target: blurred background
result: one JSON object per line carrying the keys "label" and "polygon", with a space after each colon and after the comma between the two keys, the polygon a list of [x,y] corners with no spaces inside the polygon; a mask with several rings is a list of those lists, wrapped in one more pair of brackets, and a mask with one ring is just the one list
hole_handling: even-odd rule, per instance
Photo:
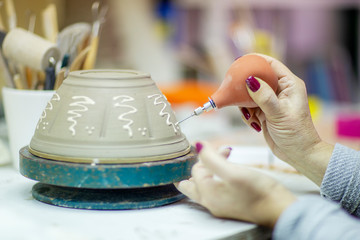
{"label": "blurred background", "polygon": [[[288,65],[290,69],[307,83],[308,91],[324,100],[355,103],[359,101],[360,31],[360,0],[307,0],[297,1],[275,0],[209,0],[205,1],[197,0],[104,0],[99,3],[110,7],[101,30],[96,68],[130,68],[151,73],[154,80],[161,84],[176,83],[189,80],[201,81],[218,84],[234,59],[249,52],[259,52],[274,56]],[[27,28],[29,24],[29,10],[39,16],[48,4],[55,3],[57,9],[58,27],[60,31],[67,26],[79,22],[93,23],[91,8],[93,1],[87,0],[31,0],[14,0],[17,17],[17,23],[19,27]],[[40,17],[35,20],[35,33],[44,36],[43,25]],[[3,5],[0,10],[1,16],[6,16],[5,8]],[[7,25],[7,18],[3,17],[3,23]]]}
{"label": "blurred background", "polygon": [[[193,108],[203,104],[221,82],[231,63],[238,57],[251,52],[259,52],[278,58],[288,66],[292,71],[306,82],[314,120],[327,117],[324,111],[329,105],[349,109],[351,114],[359,112],[360,90],[360,0],[305,0],[299,1],[277,0],[123,0],[100,0],[100,6],[109,6],[105,21],[102,25],[95,68],[122,68],[139,70],[149,73],[172,104],[180,119],[191,112]],[[92,23],[94,21],[91,9],[94,1],[86,0],[14,0],[18,27],[29,28],[29,10],[38,16],[50,4],[55,4],[59,31],[72,24],[80,22]],[[240,115],[236,112],[237,120],[233,119],[232,114],[225,120],[212,121],[208,126],[203,122],[198,126],[209,132],[214,131],[217,125],[241,125]],[[34,33],[44,36],[43,24],[39,16],[35,22]],[[0,9],[1,16],[6,16],[6,10],[3,5]],[[3,21],[6,26],[8,20],[4,17]],[[188,123],[184,123],[184,132]],[[176,108],[180,105],[188,107]]]}

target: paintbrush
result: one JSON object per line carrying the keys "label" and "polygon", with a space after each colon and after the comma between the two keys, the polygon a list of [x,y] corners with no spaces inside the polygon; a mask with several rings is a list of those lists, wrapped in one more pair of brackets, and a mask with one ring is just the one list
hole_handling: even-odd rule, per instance
{"label": "paintbrush", "polygon": [[45,38],[54,43],[56,42],[56,40],[58,33],[58,29],[57,12],[56,5],[54,4],[49,4],[42,12],[42,20]]}
{"label": "paintbrush", "polygon": [[5,4],[7,16],[8,24],[8,29],[9,31],[15,28],[16,28],[17,24],[17,18],[15,9],[13,0],[5,0]]}
{"label": "paintbrush", "polygon": [[99,6],[100,6],[99,2],[94,2],[92,6],[93,21],[92,32],[90,47],[89,53],[88,53],[84,63],[83,69],[90,69],[94,68],[95,63],[96,59],[99,41],[99,34],[101,26],[105,21],[105,16],[108,10],[107,6],[102,7],[100,11],[99,10]]}

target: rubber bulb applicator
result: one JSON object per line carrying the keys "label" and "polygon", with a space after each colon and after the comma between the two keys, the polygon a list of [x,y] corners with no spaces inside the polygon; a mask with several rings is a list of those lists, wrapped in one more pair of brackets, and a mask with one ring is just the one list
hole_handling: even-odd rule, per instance
{"label": "rubber bulb applicator", "polygon": [[195,109],[193,113],[188,117],[179,122],[179,123],[195,115],[199,115],[206,111],[218,108],[219,109],[228,106],[237,106],[253,108],[253,107],[257,107],[256,103],[252,100],[246,89],[246,79],[250,76],[258,77],[264,81],[276,92],[278,85],[278,78],[267,61],[263,57],[256,55],[246,55],[235,60],[228,70],[222,83],[217,91],[209,98],[209,102],[205,103],[202,107]]}

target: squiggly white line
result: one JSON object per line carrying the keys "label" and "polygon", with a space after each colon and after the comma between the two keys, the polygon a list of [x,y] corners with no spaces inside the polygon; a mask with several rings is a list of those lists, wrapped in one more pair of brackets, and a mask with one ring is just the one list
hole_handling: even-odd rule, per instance
{"label": "squiggly white line", "polygon": [[47,110],[51,111],[53,109],[53,105],[52,105],[51,101],[60,101],[60,96],[56,93],[54,93],[54,94],[50,100],[47,104],[47,105],[42,113],[42,115],[41,115],[37,125],[36,128],[37,129],[39,129],[40,124],[47,116]]}
{"label": "squiggly white line", "polygon": [[75,100],[80,99],[84,99],[81,101],[74,102],[69,104],[70,107],[79,106],[80,108],[78,109],[70,110],[69,109],[67,113],[70,115],[74,115],[72,116],[67,118],[67,121],[72,122],[72,125],[68,128],[71,132],[73,136],[76,134],[75,127],[77,125],[77,121],[74,119],[82,116],[79,112],[84,112],[88,110],[88,109],[89,108],[82,104],[90,104],[92,105],[96,103],[90,98],[85,96],[74,96],[71,98]]}
{"label": "squiggly white line", "polygon": [[170,121],[170,113],[164,111],[167,105],[165,102],[161,101],[158,100],[162,98],[166,99],[165,96],[164,96],[160,94],[156,94],[148,96],[149,100],[150,98],[154,98],[154,105],[164,104],[163,105],[163,106],[159,113],[160,116],[167,116],[166,123],[168,126],[172,126],[174,130],[175,134],[176,133],[178,132],[174,123]]}
{"label": "squiggly white line", "polygon": [[129,135],[130,138],[131,136],[132,138],[133,134],[132,130],[130,126],[132,125],[134,121],[130,119],[124,117],[129,114],[136,113],[137,111],[137,109],[135,107],[128,105],[122,103],[133,101],[134,101],[134,98],[131,97],[126,95],[119,95],[121,96],[117,96],[113,97],[114,102],[115,101],[122,98],[123,99],[119,102],[121,103],[115,103],[114,106],[117,107],[123,107],[130,108],[131,110],[122,114],[118,117],[119,120],[127,122],[127,124],[123,125],[123,128],[127,130]]}

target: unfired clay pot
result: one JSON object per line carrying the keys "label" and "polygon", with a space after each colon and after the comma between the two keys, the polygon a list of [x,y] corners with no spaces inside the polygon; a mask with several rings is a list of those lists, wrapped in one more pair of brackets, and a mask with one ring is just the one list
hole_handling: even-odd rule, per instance
{"label": "unfired clay pot", "polygon": [[32,154],[48,159],[73,162],[90,163],[130,163],[165,160],[188,154],[190,146],[187,140],[176,123],[177,121],[168,101],[154,83],[149,74],[128,70],[88,70],[71,72],[49,102],[38,122],[34,135],[29,146]]}

